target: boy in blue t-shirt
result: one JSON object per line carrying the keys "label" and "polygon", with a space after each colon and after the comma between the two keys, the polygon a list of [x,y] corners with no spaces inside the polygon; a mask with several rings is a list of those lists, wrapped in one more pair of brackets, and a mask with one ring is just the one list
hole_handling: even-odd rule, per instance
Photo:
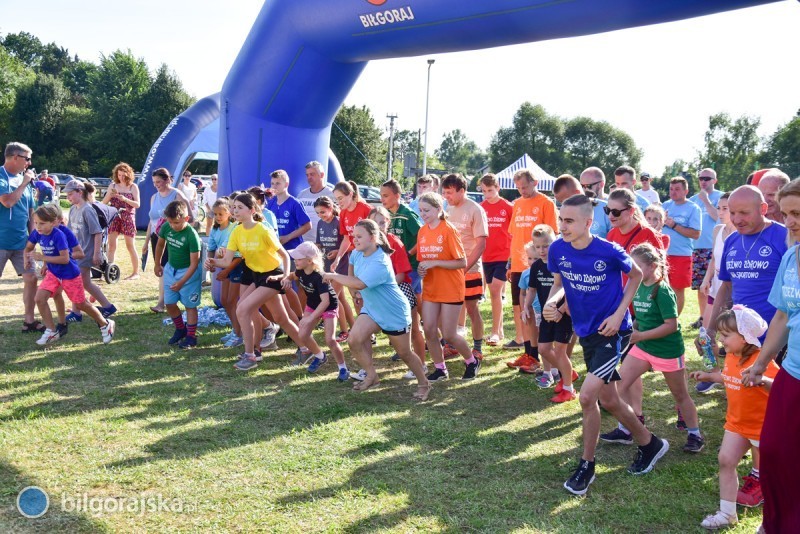
{"label": "boy in blue t-shirt", "polygon": [[[159,239],[156,247],[155,260],[155,273],[157,277],[164,276],[164,300],[168,314],[172,318],[175,331],[168,343],[172,345],[178,344],[179,348],[186,349],[197,346],[196,332],[201,291],[201,270],[199,265],[201,242],[197,232],[188,223],[189,215],[184,201],[173,201],[163,210],[166,223],[162,225],[158,233]],[[177,302],[182,302],[186,310],[187,318],[185,324]],[[166,267],[161,265],[161,259],[166,247],[168,260]]]}
{"label": "boy in blue t-shirt", "polygon": [[[584,495],[595,478],[595,450],[599,438],[601,415],[597,401],[631,432],[639,447],[636,458],[627,471],[637,475],[649,472],[669,448],[667,441],[656,437],[638,420],[631,407],[618,396],[615,381],[620,378],[616,368],[621,358],[623,338],[629,338],[632,325],[628,308],[642,278],[642,273],[623,249],[617,245],[591,235],[593,208],[591,199],[583,195],[576,195],[564,201],[559,216],[559,228],[562,237],[551,244],[548,255],[548,267],[554,279],[549,298],[543,308],[543,317],[550,322],[558,319],[557,303],[565,294],[572,318],[574,329],[579,336],[587,369],[587,374],[580,392],[580,399],[583,415],[583,454],[578,467],[564,485],[565,489],[576,495]],[[627,274],[629,280],[623,291],[621,273]]]}

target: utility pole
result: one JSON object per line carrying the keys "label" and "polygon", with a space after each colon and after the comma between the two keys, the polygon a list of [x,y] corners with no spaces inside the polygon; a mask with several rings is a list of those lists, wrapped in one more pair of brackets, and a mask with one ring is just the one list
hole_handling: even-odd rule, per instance
{"label": "utility pole", "polygon": [[426,99],[425,122],[425,143],[423,151],[423,168],[422,173],[423,175],[427,174],[427,157],[428,135],[428,113],[429,103],[430,81],[430,75],[431,67],[435,61],[434,59],[427,59],[428,68],[427,79]]}
{"label": "utility pole", "polygon": [[387,181],[392,179],[392,175],[393,171],[392,167],[393,165],[393,145],[394,125],[394,121],[398,116],[395,114],[388,114],[386,117],[390,119],[389,134],[389,145],[388,149],[387,172]]}

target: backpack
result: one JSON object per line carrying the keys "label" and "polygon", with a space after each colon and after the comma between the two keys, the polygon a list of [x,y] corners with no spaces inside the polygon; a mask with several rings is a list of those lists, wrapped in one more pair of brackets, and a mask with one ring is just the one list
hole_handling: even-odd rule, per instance
{"label": "backpack", "polygon": [[111,223],[118,214],[118,209],[109,205],[104,204],[100,202],[92,202],[90,204],[96,213],[98,218],[99,224],[102,229],[107,229]]}

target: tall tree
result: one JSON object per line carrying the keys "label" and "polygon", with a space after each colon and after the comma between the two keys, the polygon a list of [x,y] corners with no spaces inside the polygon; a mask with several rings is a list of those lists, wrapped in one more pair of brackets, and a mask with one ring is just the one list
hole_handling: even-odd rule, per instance
{"label": "tall tree", "polygon": [[731,190],[744,183],[746,178],[755,168],[758,163],[759,148],[761,143],[757,130],[760,125],[760,118],[743,116],[733,120],[727,113],[719,113],[709,117],[709,126],[705,136],[705,145],[703,150],[699,155],[700,167],[713,167],[717,173],[720,190]]}
{"label": "tall tree", "polygon": [[459,129],[455,129],[443,135],[443,138],[439,147],[435,152],[436,157],[445,165],[448,171],[459,172],[466,174],[472,174],[484,164],[486,160],[486,156],[479,148],[475,142],[470,139]]}
{"label": "tall tree", "polygon": [[22,32],[15,34],[8,34],[2,39],[2,44],[11,55],[28,67],[34,69],[38,69],[45,54],[45,48],[39,38],[27,32]]}
{"label": "tall tree", "polygon": [[531,157],[544,169],[552,173],[560,172],[564,163],[564,122],[561,118],[551,115],[540,105],[534,105],[529,102],[524,102],[515,114],[512,121],[512,126],[499,129],[492,138],[489,149],[489,158],[492,170],[500,170],[512,163],[526,152]]}
{"label": "tall tree", "polygon": [[36,76],[32,69],[26,67],[24,63],[10,54],[4,46],[0,46],[0,142],[5,141],[10,141],[10,115],[16,101],[17,91],[20,87],[32,84]]}
{"label": "tall tree", "polygon": [[44,155],[50,154],[62,144],[60,128],[69,100],[69,92],[59,79],[47,74],[38,74],[33,82],[18,89],[15,103],[10,116],[11,130],[13,136],[18,139],[24,139],[26,143],[33,147]]}
{"label": "tall tree", "polygon": [[797,114],[791,121],[777,129],[767,142],[767,146],[764,154],[761,158],[762,166],[779,167],[791,176],[796,177],[800,176],[800,109]]}
{"label": "tall tree", "polygon": [[385,160],[385,148],[381,130],[376,126],[375,121],[369,109],[365,106],[342,106],[336,116],[331,136],[330,146],[340,162],[345,179],[354,181],[360,184],[376,185],[381,184],[385,177],[385,172],[382,164]]}
{"label": "tall tree", "polygon": [[612,172],[617,166],[626,164],[637,168],[642,156],[642,151],[637,148],[632,138],[627,134],[604,121],[596,121],[587,117],[575,117],[566,123],[564,139],[564,146],[569,155],[568,160],[562,170],[576,175],[586,168],[592,166],[598,167],[607,172]]}

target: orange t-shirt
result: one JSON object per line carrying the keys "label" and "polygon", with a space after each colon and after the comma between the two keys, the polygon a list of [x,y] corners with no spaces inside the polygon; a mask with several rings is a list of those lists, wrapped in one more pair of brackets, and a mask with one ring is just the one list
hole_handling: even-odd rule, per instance
{"label": "orange t-shirt", "polygon": [[[769,393],[764,387],[746,387],[741,384],[742,371],[753,364],[761,352],[757,350],[743,365],[739,364],[740,358],[729,353],[726,357],[722,375],[727,397],[727,409],[725,429],[743,436],[748,439],[759,440],[765,416]],[[779,369],[774,361],[770,361],[764,376],[774,379]]]}
{"label": "orange t-shirt", "polygon": [[528,268],[526,261],[527,257],[524,247],[531,240],[533,227],[540,224],[547,224],[553,229],[554,233],[558,234],[556,207],[553,201],[543,194],[540,193],[530,198],[518,198],[514,203],[508,232],[512,235],[511,246],[511,272],[520,273]]}
{"label": "orange t-shirt", "polygon": [[[440,221],[435,229],[425,224],[420,228],[417,238],[417,258],[419,262],[430,260],[453,260],[467,257],[458,231],[453,225],[446,221]],[[448,303],[464,302],[465,297],[465,278],[464,269],[446,269],[439,266],[428,270],[423,280],[423,299],[431,302]]]}

